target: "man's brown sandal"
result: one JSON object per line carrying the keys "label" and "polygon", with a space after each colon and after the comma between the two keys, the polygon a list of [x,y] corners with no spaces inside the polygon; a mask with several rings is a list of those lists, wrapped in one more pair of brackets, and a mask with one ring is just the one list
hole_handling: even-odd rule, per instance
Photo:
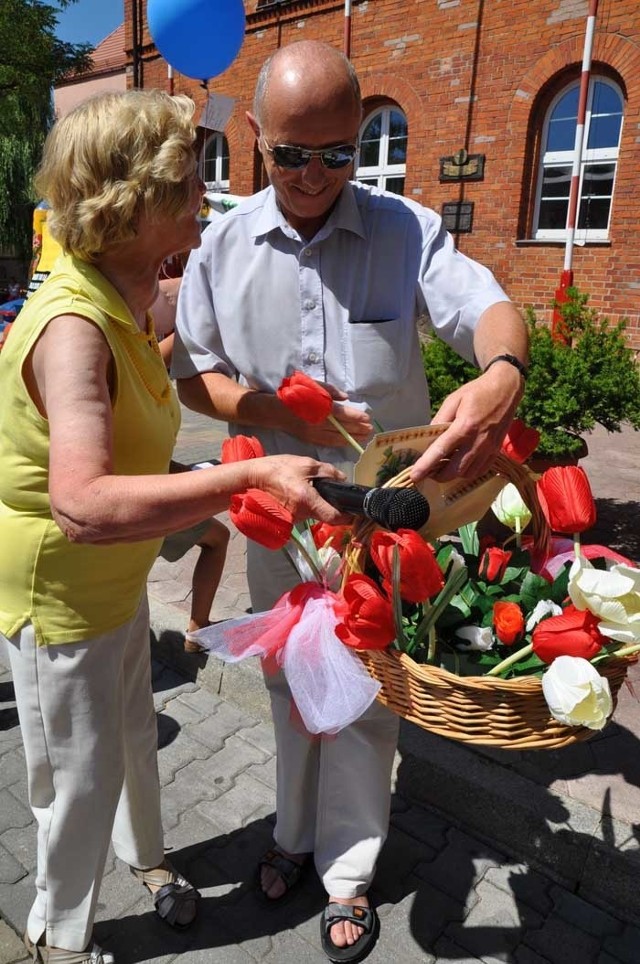
{"label": "man's brown sandal", "polygon": [[84,951],[77,952],[32,942],[25,933],[24,942],[33,961],[37,964],[114,964],[114,956],[109,952],[104,950],[93,941]]}
{"label": "man's brown sandal", "polygon": [[197,910],[197,903],[200,898],[199,892],[166,861],[161,867],[145,871],[131,867],[131,873],[145,885],[152,895],[154,906],[157,913],[165,922],[172,926],[180,929],[189,927],[195,919]]}

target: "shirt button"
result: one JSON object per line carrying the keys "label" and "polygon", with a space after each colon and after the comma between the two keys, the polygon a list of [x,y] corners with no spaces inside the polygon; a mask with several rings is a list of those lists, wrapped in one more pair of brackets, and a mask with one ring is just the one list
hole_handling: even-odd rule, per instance
{"label": "shirt button", "polygon": [[312,253],[312,249],[310,248],[304,248],[302,254],[306,257],[310,257]]}
{"label": "shirt button", "polygon": [[312,299],[307,299],[306,301],[305,299],[303,306],[306,310],[310,310],[314,308],[315,308],[315,301],[311,300]]}
{"label": "shirt button", "polygon": [[307,360],[309,364],[314,364],[319,360],[318,355],[314,352],[310,352],[307,356]]}

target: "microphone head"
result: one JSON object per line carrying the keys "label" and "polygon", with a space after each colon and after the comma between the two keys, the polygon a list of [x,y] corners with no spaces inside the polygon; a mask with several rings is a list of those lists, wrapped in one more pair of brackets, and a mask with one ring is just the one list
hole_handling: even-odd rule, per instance
{"label": "microphone head", "polygon": [[367,494],[364,507],[367,516],[381,526],[392,531],[403,529],[419,530],[427,523],[430,513],[429,503],[421,493],[412,488],[373,488]]}

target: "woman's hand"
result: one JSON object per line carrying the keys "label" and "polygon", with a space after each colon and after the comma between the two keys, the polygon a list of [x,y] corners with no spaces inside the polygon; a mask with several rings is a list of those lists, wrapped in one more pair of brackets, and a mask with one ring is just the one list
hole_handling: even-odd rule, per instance
{"label": "woman's hand", "polygon": [[262,489],[270,494],[289,510],[298,522],[310,517],[331,524],[349,524],[351,517],[343,514],[322,499],[310,482],[311,478],[326,477],[339,481],[345,480],[345,475],[329,463],[319,462],[308,457],[288,455],[279,455],[250,460],[246,465],[250,469],[251,479],[250,487]]}

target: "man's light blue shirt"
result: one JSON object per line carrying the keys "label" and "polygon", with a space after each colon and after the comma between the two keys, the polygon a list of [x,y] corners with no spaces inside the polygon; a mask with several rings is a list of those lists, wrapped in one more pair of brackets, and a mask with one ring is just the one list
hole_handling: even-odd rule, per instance
{"label": "man's light blue shirt", "polygon": [[[426,311],[437,334],[469,361],[474,361],[473,336],[480,315],[494,303],[509,300],[489,270],[458,252],[437,213],[407,199],[352,182],[347,184],[326,223],[311,241],[306,241],[284,219],[271,186],[218,218],[205,230],[201,247],[191,253],[180,291],[172,372],[179,379],[206,372],[220,372],[260,391],[275,392],[284,377],[296,370],[346,391],[351,402],[365,407],[384,430],[425,424],[429,418],[429,403],[415,320]],[[336,463],[337,450],[315,449],[284,433],[251,426],[236,426],[235,431],[258,436],[269,453],[284,452],[307,454]],[[351,458],[349,451],[340,449],[339,460]]]}

